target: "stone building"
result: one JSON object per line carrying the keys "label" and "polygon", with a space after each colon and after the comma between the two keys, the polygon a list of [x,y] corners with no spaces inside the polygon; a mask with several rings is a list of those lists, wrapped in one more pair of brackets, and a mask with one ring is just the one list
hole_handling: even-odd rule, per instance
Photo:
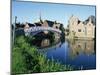
{"label": "stone building", "polygon": [[[64,25],[56,21],[44,20],[41,19],[41,14],[39,20],[39,21],[32,24],[30,23],[25,23],[24,29],[27,29],[33,26],[38,27],[36,26],[47,27],[51,27],[55,29],[57,29],[63,31],[62,29],[64,29],[63,26]],[[44,30],[46,31],[42,31],[46,34],[50,33],[49,32],[49,31]],[[56,37],[60,35],[59,34],[55,32],[56,33],[54,33]],[[30,25],[31,25],[31,26],[30,27]]]}
{"label": "stone building", "polygon": [[30,27],[34,27],[35,25],[36,24],[32,24],[27,22],[24,24],[24,29],[26,29]]}
{"label": "stone building", "polygon": [[28,28],[34,26],[49,27],[52,27],[58,29],[60,29],[61,25],[64,25],[60,23],[59,23],[56,21],[44,20],[42,20],[41,15],[40,13],[39,21],[34,23],[33,24],[29,23],[26,22],[24,28]]}
{"label": "stone building", "polygon": [[[41,25],[41,26],[46,27],[51,27],[56,29],[60,29],[61,23],[57,23],[56,21],[44,20],[42,24]],[[46,33],[48,33],[48,31],[43,31]],[[57,37],[59,35],[55,33]]]}
{"label": "stone building", "polygon": [[87,20],[83,21],[81,21],[76,17],[72,15],[69,20],[68,22],[69,36],[70,38],[74,38],[72,37],[77,38],[95,38],[95,28],[96,24],[95,21],[95,17],[94,16],[90,16]]}

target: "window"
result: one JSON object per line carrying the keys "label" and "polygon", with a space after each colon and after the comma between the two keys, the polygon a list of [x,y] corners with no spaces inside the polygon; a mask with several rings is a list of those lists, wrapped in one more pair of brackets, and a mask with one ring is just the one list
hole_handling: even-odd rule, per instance
{"label": "window", "polygon": [[58,26],[56,26],[56,29],[58,29]]}
{"label": "window", "polygon": [[78,29],[78,32],[81,32],[81,29]]}

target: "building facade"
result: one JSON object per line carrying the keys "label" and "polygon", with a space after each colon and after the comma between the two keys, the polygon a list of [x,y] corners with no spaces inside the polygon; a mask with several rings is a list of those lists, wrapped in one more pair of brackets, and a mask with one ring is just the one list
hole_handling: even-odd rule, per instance
{"label": "building facade", "polygon": [[73,16],[71,16],[68,23],[69,23],[68,26],[69,31],[69,35],[70,37],[83,38],[95,38],[95,26],[96,26],[93,20],[95,19],[91,17],[94,17],[92,16],[88,18],[88,19],[84,21],[80,21],[77,17]]}

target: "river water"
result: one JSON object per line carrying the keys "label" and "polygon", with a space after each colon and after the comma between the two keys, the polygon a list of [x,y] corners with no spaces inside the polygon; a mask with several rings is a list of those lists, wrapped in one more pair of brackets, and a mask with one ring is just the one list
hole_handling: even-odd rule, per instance
{"label": "river water", "polygon": [[70,65],[74,67],[75,70],[84,69],[82,70],[91,69],[95,69],[96,67],[96,52],[95,41],[93,40],[67,40],[67,39],[63,41],[59,40],[61,39],[56,39],[52,42],[53,41],[49,41],[51,40],[46,38],[44,39],[39,40],[35,40],[33,41],[33,45],[34,45],[38,47],[38,51],[46,55],[48,59],[52,59],[53,57],[53,59],[58,61],[62,64],[66,65]]}

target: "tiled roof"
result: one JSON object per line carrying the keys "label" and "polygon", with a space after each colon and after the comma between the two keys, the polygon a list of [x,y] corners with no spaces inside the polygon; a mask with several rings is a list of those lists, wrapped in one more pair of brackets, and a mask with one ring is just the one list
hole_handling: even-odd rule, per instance
{"label": "tiled roof", "polygon": [[53,21],[45,20],[48,24],[51,28],[52,27],[54,23]]}
{"label": "tiled roof", "polygon": [[91,19],[91,20],[94,26],[95,24],[96,26],[96,20],[95,16],[91,15],[88,19],[83,22],[85,25],[89,22],[89,19]]}

